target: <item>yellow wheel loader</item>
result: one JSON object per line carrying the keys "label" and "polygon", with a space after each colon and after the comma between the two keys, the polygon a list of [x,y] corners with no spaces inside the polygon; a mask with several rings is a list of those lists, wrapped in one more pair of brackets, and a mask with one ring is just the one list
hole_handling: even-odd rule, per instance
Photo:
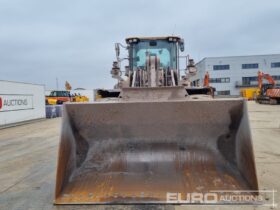
{"label": "yellow wheel loader", "polygon": [[[84,204],[145,203],[189,203],[188,194],[198,202],[196,194],[207,196],[207,200],[214,201],[220,204],[228,202],[219,198],[224,195],[236,195],[236,192],[245,192],[249,195],[256,195],[258,188],[250,128],[248,118],[246,101],[241,98],[232,99],[212,98],[208,87],[188,87],[188,70],[185,75],[180,76],[179,63],[179,51],[184,51],[184,42],[180,37],[174,36],[166,37],[134,37],[126,39],[126,46],[116,44],[117,61],[113,63],[111,75],[119,81],[113,90],[98,90],[98,100],[92,103],[64,103],[62,126],[58,158],[55,197],[55,204]],[[123,72],[120,68],[120,63],[125,59],[119,58],[120,45],[128,51],[128,58],[129,64]],[[188,69],[195,68],[190,62]]]}

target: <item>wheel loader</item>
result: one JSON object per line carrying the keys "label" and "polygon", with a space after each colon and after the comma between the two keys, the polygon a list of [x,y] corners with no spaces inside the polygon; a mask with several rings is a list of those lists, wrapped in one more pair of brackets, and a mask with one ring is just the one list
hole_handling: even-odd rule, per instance
{"label": "wheel loader", "polygon": [[[191,62],[186,63],[187,69],[182,72],[179,68],[179,52],[184,50],[184,40],[176,35],[166,37],[132,37],[126,39],[126,45],[115,44],[117,61],[113,62],[111,73],[113,78],[117,79],[117,84],[113,90],[98,90],[98,99],[92,103],[65,103],[63,110],[62,128],[58,156],[55,196],[54,204],[94,204],[145,203],[202,203],[197,198],[198,193],[205,199],[207,194],[207,201],[220,204],[231,203],[219,198],[225,195],[234,195],[238,192],[243,192],[249,195],[257,195],[258,187],[250,128],[248,118],[246,101],[240,98],[222,99],[214,99],[208,87],[190,87],[189,74],[194,73],[195,65]],[[128,51],[128,58],[120,58],[120,46]],[[127,59],[129,64],[123,71],[119,64]],[[178,196],[183,199],[174,199],[174,195]]]}

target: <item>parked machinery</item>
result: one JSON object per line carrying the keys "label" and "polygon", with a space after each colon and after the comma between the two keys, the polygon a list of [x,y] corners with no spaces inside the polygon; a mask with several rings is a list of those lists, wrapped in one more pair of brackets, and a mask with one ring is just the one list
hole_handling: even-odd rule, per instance
{"label": "parked machinery", "polygon": [[63,103],[72,101],[72,98],[69,91],[57,90],[53,90],[55,91],[51,91],[50,95],[46,96],[45,99],[46,105],[56,105],[63,104]]}
{"label": "parked machinery", "polygon": [[89,100],[90,99],[86,96],[84,96],[79,94],[73,93],[75,94],[71,94],[70,91],[66,90],[67,91],[59,90],[53,90],[55,91],[51,91],[50,95],[45,97],[45,101],[46,105],[60,105],[66,102],[88,102]]}
{"label": "parked machinery", "polygon": [[240,90],[240,95],[244,98],[248,100],[256,100],[257,97],[259,93],[259,88],[255,88],[251,87],[253,88],[244,88]]}
{"label": "parked machinery", "polygon": [[[257,102],[263,104],[269,104],[273,105],[278,104],[280,103],[280,89],[279,87],[275,87],[276,85],[276,83],[272,76],[271,76],[260,71],[258,73],[258,84],[259,92],[256,99]],[[267,80],[268,82],[267,84],[263,83],[263,79]]]}
{"label": "parked machinery", "polygon": [[210,86],[210,76],[208,71],[207,71],[204,76],[203,85],[203,87],[209,88],[210,92],[210,96],[211,94],[214,99],[214,93],[216,89],[214,87]]}

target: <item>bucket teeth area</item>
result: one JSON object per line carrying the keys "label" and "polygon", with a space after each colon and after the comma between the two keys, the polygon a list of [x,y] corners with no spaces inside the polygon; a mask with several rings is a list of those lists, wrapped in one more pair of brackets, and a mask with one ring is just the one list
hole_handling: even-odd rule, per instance
{"label": "bucket teeth area", "polygon": [[241,100],[214,101],[188,101],[121,103],[66,104],[64,109],[63,126],[60,145],[56,189],[56,204],[105,203],[166,203],[167,193],[179,193],[183,195],[187,193],[229,190],[258,190],[250,131],[245,101]]}

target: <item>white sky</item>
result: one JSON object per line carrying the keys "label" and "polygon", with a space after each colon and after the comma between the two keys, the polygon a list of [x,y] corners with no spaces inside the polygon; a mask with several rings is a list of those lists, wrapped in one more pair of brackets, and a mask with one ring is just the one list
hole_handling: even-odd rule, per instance
{"label": "white sky", "polygon": [[115,82],[111,77],[110,72],[112,62],[115,58],[114,42],[123,42],[127,36],[155,36],[176,34],[185,39],[185,54],[190,54],[197,62],[204,57],[237,55],[266,54],[280,53],[280,0],[259,1],[255,0],[234,0],[230,1],[222,0],[197,0],[193,1],[187,0],[143,0],[139,1],[123,0],[105,0],[101,1],[87,0],[47,0],[43,1],[33,0],[0,0],[0,80],[9,80],[45,84],[47,89],[56,88],[56,76],[63,89],[65,80],[69,81],[73,88],[81,87],[88,88],[112,88]]}

